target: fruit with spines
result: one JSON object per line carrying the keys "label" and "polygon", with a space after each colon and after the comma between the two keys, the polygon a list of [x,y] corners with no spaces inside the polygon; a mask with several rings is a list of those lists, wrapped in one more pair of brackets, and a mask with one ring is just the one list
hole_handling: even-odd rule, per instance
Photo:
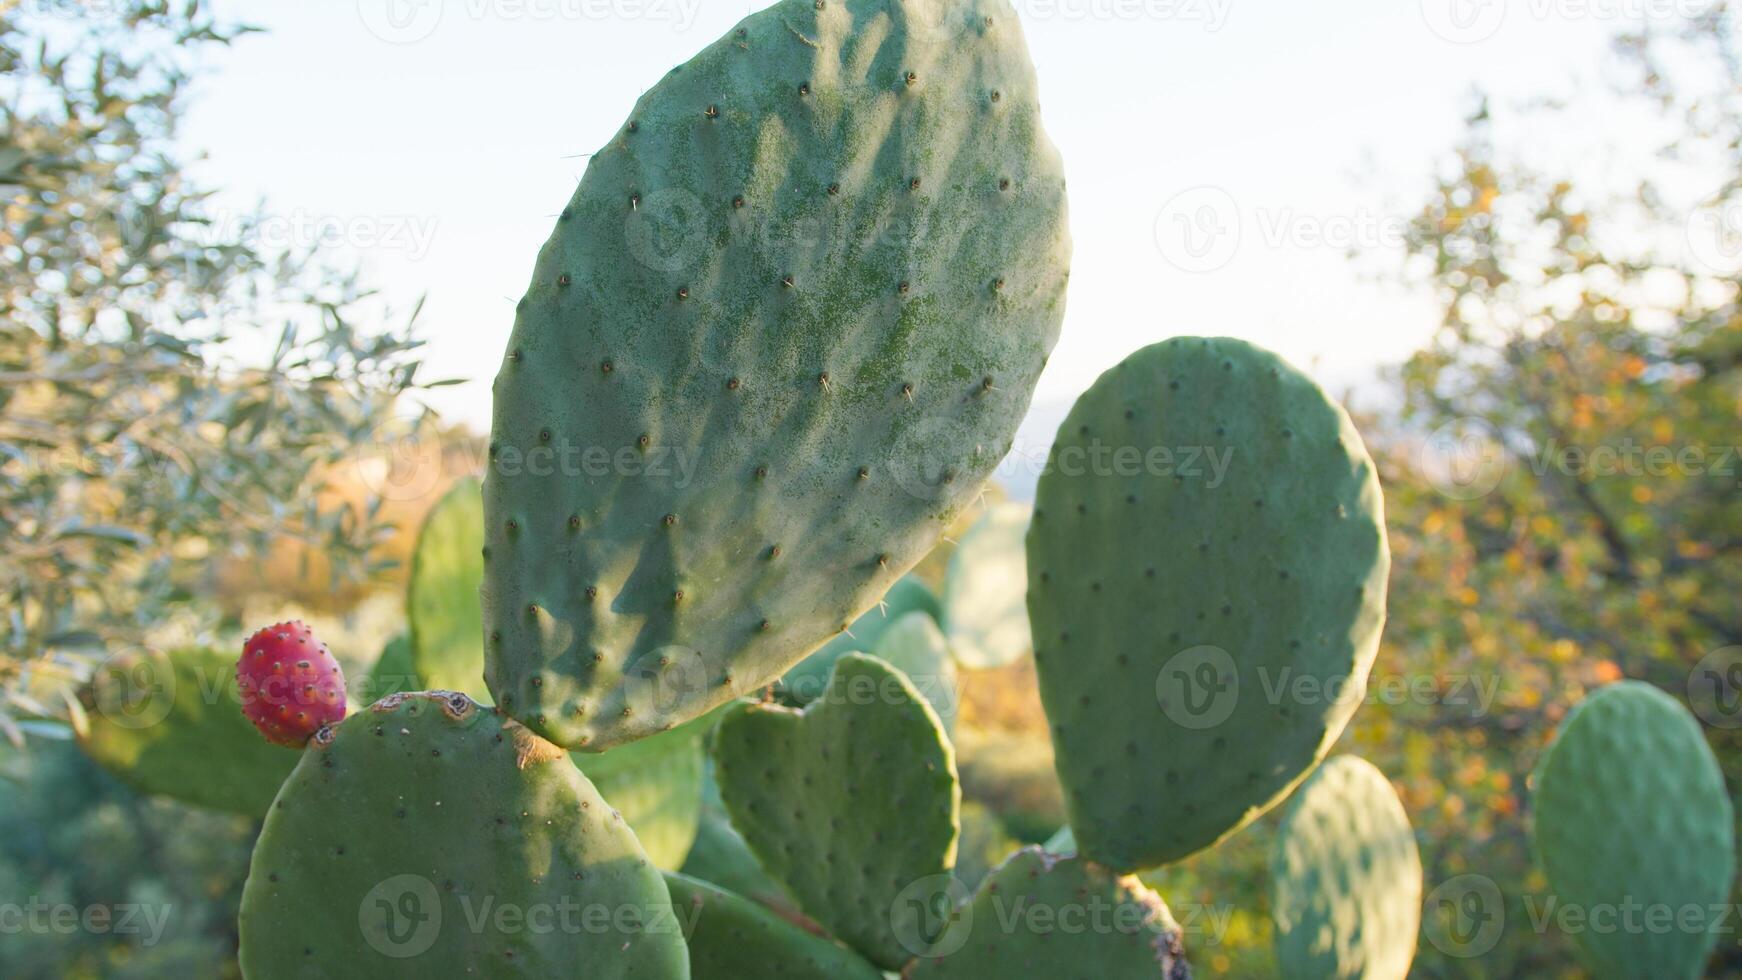
{"label": "fruit with spines", "polygon": [[[423,692],[384,698],[316,736],[277,796],[260,833],[240,904],[240,963],[249,980],[376,980],[438,976],[523,977],[585,976],[592,980],[685,980],[688,956],[662,879],[629,830],[559,748],[457,692]],[[610,909],[612,929],[589,928],[587,916]],[[533,928],[542,909],[549,927]]]}
{"label": "fruit with spines", "polygon": [[1416,841],[1406,812],[1390,782],[1371,762],[1344,754],[1327,760],[1304,782],[1291,801],[1273,846],[1270,868],[1276,957],[1283,980],[1405,980],[1415,955],[1422,908],[1422,869]]}
{"label": "fruit with spines", "polygon": [[[597,152],[537,260],[497,377],[485,499],[486,682],[501,708],[564,747],[598,751],[668,727],[766,685],[864,611],[931,547],[1008,450],[1061,325],[1069,249],[1062,164],[1041,129],[1036,82],[1017,16],[1006,0],[783,0],[749,18],[644,93],[626,124]],[[661,681],[673,669],[699,678],[677,686]]]}
{"label": "fruit with spines", "polygon": [[[1594,925],[1603,910],[1645,909],[1643,916],[1667,918],[1687,909],[1710,910],[1727,906],[1737,868],[1733,811],[1722,770],[1696,718],[1677,700],[1646,682],[1623,681],[1598,690],[1573,709],[1538,762],[1534,777],[1532,842],[1552,892],[1564,906],[1585,910]],[[1574,934],[1590,971],[1601,980],[1693,980],[1706,974],[1706,962],[1721,935],[1716,915],[1700,915],[1690,927],[1583,929]]]}
{"label": "fruit with spines", "polygon": [[1083,855],[1125,872],[1164,865],[1215,844],[1272,807],[1322,759],[1360,702],[1381,634],[1389,562],[1377,473],[1348,417],[1314,382],[1269,352],[1234,339],[1179,338],[1141,349],[1102,375],[1076,403],[1061,427],[1040,484],[1028,540],[1029,605],[1038,677],[1073,832]]}
{"label": "fruit with spines", "polygon": [[[732,821],[766,871],[792,894],[802,911],[879,967],[898,970],[912,955],[911,945],[930,927],[929,904],[942,896],[954,863],[959,829],[960,794],[953,750],[929,704],[901,673],[874,657],[853,652],[838,660],[826,694],[802,710],[748,702],[735,705],[718,724],[713,751],[721,794]],[[914,902],[898,901],[915,882],[938,881],[939,888]]]}
{"label": "fruit with spines", "polygon": [[328,648],[300,621],[288,621],[263,628],[248,638],[234,670],[243,714],[269,742],[293,748],[301,748],[316,731],[345,717],[348,707],[343,670]]}

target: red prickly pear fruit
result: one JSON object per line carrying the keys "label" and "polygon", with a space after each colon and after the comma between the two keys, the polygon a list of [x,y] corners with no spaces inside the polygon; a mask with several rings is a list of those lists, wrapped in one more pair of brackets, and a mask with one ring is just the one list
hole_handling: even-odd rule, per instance
{"label": "red prickly pear fruit", "polygon": [[247,640],[237,667],[237,681],[243,713],[269,742],[300,749],[320,727],[343,720],[348,710],[342,669],[325,645],[300,621],[290,621],[261,629]]}

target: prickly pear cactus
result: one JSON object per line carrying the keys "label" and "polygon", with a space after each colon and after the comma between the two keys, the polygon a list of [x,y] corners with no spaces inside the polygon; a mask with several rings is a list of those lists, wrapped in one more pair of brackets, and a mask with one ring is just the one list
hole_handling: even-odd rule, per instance
{"label": "prickly pear cactus", "polygon": [[946,734],[953,731],[960,700],[959,676],[949,645],[931,614],[918,610],[907,613],[893,623],[879,636],[872,654],[902,672],[934,709]]}
{"label": "prickly pear cactus", "polygon": [[414,667],[426,688],[461,691],[476,699],[487,700],[482,674],[484,634],[480,608],[479,591],[483,575],[483,510],[480,483],[473,478],[459,479],[424,518],[412,556],[406,601]]}
{"label": "prickly pear cactus", "polygon": [[[1678,701],[1647,683],[1624,681],[1598,690],[1571,712],[1538,764],[1534,777],[1534,844],[1551,889],[1563,905],[1583,909],[1595,926],[1602,909],[1617,917],[1632,907],[1640,917],[1676,917],[1683,909],[1713,910],[1728,903],[1736,868],[1733,812],[1721,769],[1696,720]],[[1586,929],[1576,934],[1592,972],[1601,979],[1691,980],[1705,975],[1705,963],[1718,939],[1716,915],[1701,915],[1697,927]]]}
{"label": "prickly pear cactus", "polygon": [[327,646],[302,622],[292,621],[265,627],[248,638],[233,670],[242,713],[265,739],[275,744],[300,749],[319,728],[340,721],[348,712],[348,694],[342,668]]}
{"label": "prickly pear cactus", "polygon": [[[960,794],[952,748],[930,706],[901,674],[874,657],[851,653],[839,659],[825,695],[802,711],[750,702],[737,706],[720,721],[713,749],[722,796],[733,821],[765,869],[794,895],[801,909],[875,964],[896,970],[913,954],[910,948],[926,927],[926,903],[938,897],[954,863],[959,827]],[[915,903],[898,900],[914,882],[939,881],[940,889]]]}
{"label": "prickly pear cactus", "polygon": [[[389,697],[317,735],[274,802],[256,845],[240,911],[240,961],[249,980],[334,980],[440,976],[637,978],[667,980],[687,978],[687,954],[661,878],[627,829],[560,749],[456,692],[431,692]],[[589,927],[607,909],[611,928]]]}
{"label": "prickly pear cactus", "polygon": [[1163,900],[1139,881],[1082,858],[1056,856],[1031,845],[1014,853],[983,882],[969,904],[954,911],[932,947],[903,971],[904,980],[999,980],[1003,978],[1068,977],[1173,980],[1190,980],[1191,972],[1182,948],[1181,931]]}
{"label": "prickly pear cactus", "polygon": [[1179,338],[1144,348],[1104,374],[1078,401],[1061,428],[1041,481],[1028,542],[1029,604],[1038,675],[1073,831],[1084,855],[1124,871],[1174,862],[1227,836],[1272,806],[1321,759],[1359,703],[1382,629],[1388,560],[1376,473],[1348,417],[1318,386],[1271,353],[1232,339]]}
{"label": "prickly pear cactus", "polygon": [[1009,502],[991,507],[960,539],[948,565],[943,593],[943,621],[951,651],[963,666],[972,670],[1005,666],[1030,652],[1031,636],[1026,606],[1027,578],[1024,538],[1030,523],[1031,509],[1025,504]]}
{"label": "prickly pear cactus", "polygon": [[1006,451],[1060,327],[1069,250],[1061,163],[1041,129],[1035,79],[1015,11],[1003,0],[784,0],[752,16],[650,89],[589,167],[538,259],[495,384],[491,460],[485,487],[487,683],[503,709],[562,746],[598,751],[662,729],[770,682],[868,607],[925,553]]}
{"label": "prickly pear cactus", "polygon": [[1422,899],[1422,869],[1412,826],[1390,782],[1376,767],[1361,758],[1345,755],[1329,759],[1297,790],[1276,840],[1271,859],[1272,908],[1279,973],[1286,980],[1403,980],[1408,974],[1419,934]]}
{"label": "prickly pear cactus", "polygon": [[701,810],[704,751],[701,732],[685,727],[639,740],[604,753],[576,753],[573,759],[603,797],[622,815],[655,865],[667,871],[681,868],[695,839]]}
{"label": "prickly pear cactus", "polygon": [[732,826],[719,791],[712,760],[705,759],[701,810],[695,839],[680,870],[684,875],[709,882],[773,910],[790,922],[802,915],[786,891],[765,872],[738,831]]}
{"label": "prickly pear cactus", "polygon": [[923,611],[936,622],[941,622],[941,607],[937,596],[914,575],[908,574],[899,579],[878,602],[856,619],[849,628],[833,638],[788,671],[781,680],[780,691],[784,697],[801,706],[819,697],[826,687],[836,661],[847,652],[874,652],[884,632],[910,612]]}
{"label": "prickly pear cactus", "polygon": [[704,881],[678,874],[665,875],[676,917],[684,924],[693,980],[740,980],[747,977],[779,977],[785,980],[882,980],[883,974],[861,957],[780,917],[768,908]]}
{"label": "prickly pear cactus", "polygon": [[299,752],[263,740],[243,714],[237,690],[234,655],[205,649],[179,649],[166,652],[142,650],[105,662],[79,694],[86,720],[78,744],[91,759],[139,791],[167,796],[187,803],[259,818],[265,814],[281,784],[297,763]]}

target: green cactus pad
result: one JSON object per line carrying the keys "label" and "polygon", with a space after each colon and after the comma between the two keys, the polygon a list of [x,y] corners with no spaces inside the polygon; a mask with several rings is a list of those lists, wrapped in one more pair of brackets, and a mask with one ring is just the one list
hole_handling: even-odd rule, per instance
{"label": "green cactus pad", "polygon": [[685,726],[676,730],[651,736],[601,754],[574,753],[573,760],[608,803],[620,812],[655,865],[667,871],[681,868],[695,839],[701,810],[704,750],[701,733]]}
{"label": "green cactus pad", "polygon": [[614,137],[595,154],[537,261],[495,383],[490,469],[485,483],[487,680],[503,709],[562,746],[601,750],[668,727],[766,685],[852,621],[926,553],[1006,452],[1060,327],[1069,251],[1062,166],[1041,128],[1036,83],[1016,12],[1005,0],[783,0],[755,14],[647,91]]}
{"label": "green cactus pad", "polygon": [[780,689],[783,696],[801,706],[820,696],[826,687],[836,661],[847,652],[869,652],[875,649],[884,632],[895,622],[913,611],[924,611],[936,622],[941,622],[942,613],[938,598],[920,579],[909,573],[900,578],[880,600],[843,631],[789,670],[782,679]]}
{"label": "green cactus pad", "polygon": [[336,980],[442,976],[684,979],[688,956],[662,880],[621,820],[558,748],[454,691],[391,696],[317,734],[273,804],[255,848],[240,911],[240,963],[249,980]]}
{"label": "green cactus pad", "polygon": [[803,911],[876,964],[895,970],[912,955],[899,937],[912,934],[922,913],[897,899],[913,884],[946,878],[954,862],[959,826],[960,796],[953,751],[932,709],[901,673],[874,657],[853,653],[840,658],[824,696],[801,711],[751,703],[739,704],[720,722],[713,749],[721,793],[734,824],[768,873],[787,887]]}
{"label": "green cactus pad", "polygon": [[786,891],[765,872],[739,833],[733,828],[720,796],[711,758],[706,758],[704,767],[701,810],[696,837],[680,871],[686,876],[704,880],[770,908],[790,921],[802,915]]}
{"label": "green cactus pad", "polygon": [[1180,338],[1144,348],[1107,372],[1079,399],[1061,428],[1040,483],[1028,544],[1029,598],[1038,676],[1072,828],[1084,855],[1123,871],[1159,866],[1198,851],[1238,830],[1281,799],[1324,755],[1360,701],[1383,626],[1388,559],[1377,473],[1348,417],[1318,386],[1271,353],[1232,339]]}
{"label": "green cactus pad", "polygon": [[879,636],[872,654],[902,672],[934,709],[946,733],[953,731],[960,699],[959,676],[951,650],[935,619],[926,611],[911,611],[895,621]]}
{"label": "green cactus pad", "polygon": [[[1705,963],[1719,936],[1712,911],[1728,903],[1736,868],[1733,814],[1722,771],[1696,720],[1678,701],[1649,684],[1625,680],[1595,692],[1571,712],[1538,764],[1534,777],[1534,845],[1552,892],[1563,906],[1579,909],[1593,926],[1576,933],[1592,973],[1603,979],[1691,980],[1705,975]],[[1701,913],[1691,929],[1681,927],[1682,910],[1692,908]],[[1649,928],[1651,922],[1668,920],[1671,928]],[[1618,927],[1596,929],[1606,918]]]}
{"label": "green cactus pad", "polygon": [[432,689],[461,691],[476,699],[487,700],[483,678],[483,628],[479,591],[483,576],[483,506],[479,481],[467,477],[456,482],[424,519],[412,558],[407,595],[407,610],[414,666],[424,685]]}
{"label": "green cactus pad", "polygon": [[1139,881],[1080,857],[1058,857],[1031,845],[1015,852],[987,877],[969,903],[955,910],[932,947],[903,970],[904,980],[1014,980],[1018,978],[1081,978],[1189,980],[1191,973],[1181,945],[1181,931],[1163,900]]}
{"label": "green cactus pad", "polygon": [[1414,834],[1405,811],[1392,786],[1380,770],[1361,758],[1344,755],[1327,760],[1298,790],[1282,823],[1271,857],[1272,912],[1277,960],[1284,980],[1402,980],[1408,975],[1419,933],[1422,902],[1422,869]]}
{"label": "green cactus pad", "polygon": [[77,741],[90,759],[141,792],[166,796],[198,806],[256,817],[265,815],[281,784],[297,764],[299,752],[267,742],[243,714],[236,687],[236,654],[203,649],[180,649],[167,652],[142,650],[106,661],[79,694],[88,721]]}
{"label": "green cactus pad", "polygon": [[785,980],[882,980],[882,973],[857,955],[786,920],[764,906],[704,881],[678,874],[665,875],[676,917],[684,924],[693,980],[740,980],[747,977],[779,977]]}
{"label": "green cactus pad", "polygon": [[943,591],[943,620],[950,649],[961,665],[972,670],[1002,667],[1026,655],[1032,647],[1026,602],[1027,566],[1024,539],[1030,523],[1031,507],[1009,501],[992,507],[964,533],[949,561]]}
{"label": "green cactus pad", "polygon": [[365,677],[365,688],[353,699],[365,705],[392,694],[413,692],[423,688],[412,659],[410,634],[403,632],[396,635],[387,643]]}

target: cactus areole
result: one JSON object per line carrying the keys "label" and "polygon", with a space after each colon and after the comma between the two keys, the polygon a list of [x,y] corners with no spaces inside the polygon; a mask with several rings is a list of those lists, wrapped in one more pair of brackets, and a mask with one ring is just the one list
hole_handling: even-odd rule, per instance
{"label": "cactus areole", "polygon": [[345,683],[341,667],[326,646],[302,622],[290,621],[262,628],[247,640],[237,666],[237,685],[243,713],[269,742],[300,749],[319,728],[343,720],[347,711]]}
{"label": "cactus areole", "polygon": [[561,746],[595,752],[665,729],[769,683],[867,609],[925,554],[1006,453],[1061,325],[1069,252],[1062,165],[1041,127],[1036,81],[1016,15],[1005,0],[785,0],[755,14],[650,89],[590,165],[539,254],[497,376],[485,506],[485,680],[501,709]]}

